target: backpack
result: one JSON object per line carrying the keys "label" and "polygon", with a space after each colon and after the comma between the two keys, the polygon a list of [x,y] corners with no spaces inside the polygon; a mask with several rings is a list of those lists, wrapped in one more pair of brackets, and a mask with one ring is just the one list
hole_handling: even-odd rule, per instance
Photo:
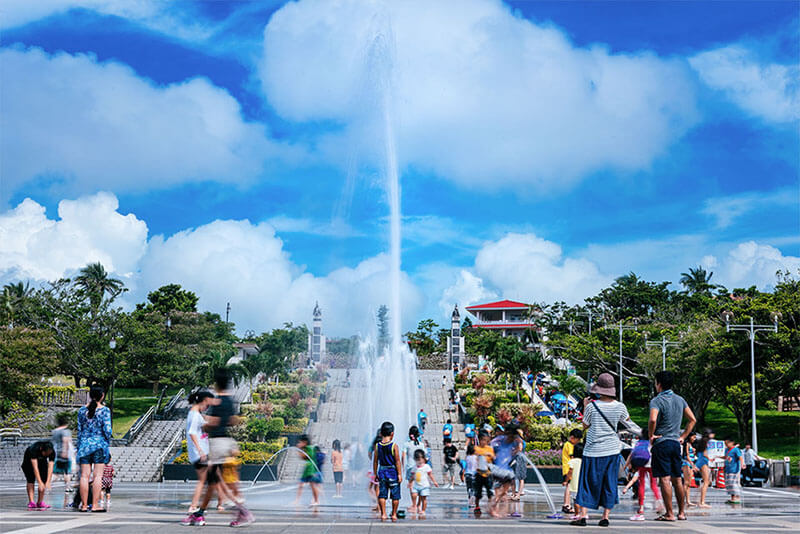
{"label": "backpack", "polygon": [[651,455],[648,446],[648,441],[638,441],[631,454],[631,465],[636,468],[644,467],[651,460]]}
{"label": "backpack", "polygon": [[317,469],[321,471],[321,469],[325,461],[326,457],[325,453],[323,452],[318,448],[316,448],[315,460],[317,467]]}

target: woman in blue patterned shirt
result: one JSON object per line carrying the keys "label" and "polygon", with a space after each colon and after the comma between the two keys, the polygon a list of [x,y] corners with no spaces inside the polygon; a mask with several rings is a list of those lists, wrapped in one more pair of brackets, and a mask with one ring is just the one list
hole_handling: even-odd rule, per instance
{"label": "woman in blue patterned shirt", "polygon": [[88,405],[80,408],[78,412],[78,423],[77,456],[81,471],[80,485],[81,503],[80,512],[87,512],[89,482],[93,477],[92,512],[105,512],[106,510],[98,507],[98,501],[101,494],[102,474],[105,466],[110,460],[109,446],[112,435],[111,415],[109,410],[102,402],[104,398],[104,389],[98,385],[93,385],[90,390],[89,395],[91,400]]}

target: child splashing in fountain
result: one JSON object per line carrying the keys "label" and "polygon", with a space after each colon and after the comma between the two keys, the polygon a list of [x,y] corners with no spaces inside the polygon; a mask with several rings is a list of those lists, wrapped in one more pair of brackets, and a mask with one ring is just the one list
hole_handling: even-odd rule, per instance
{"label": "child splashing in fountain", "polygon": [[381,439],[375,446],[373,457],[373,471],[377,477],[379,485],[378,506],[382,521],[387,520],[386,507],[386,499],[391,495],[392,505],[391,521],[396,522],[399,503],[401,495],[402,469],[400,451],[398,446],[393,442],[394,432],[394,425],[386,420],[381,426],[380,431]]}

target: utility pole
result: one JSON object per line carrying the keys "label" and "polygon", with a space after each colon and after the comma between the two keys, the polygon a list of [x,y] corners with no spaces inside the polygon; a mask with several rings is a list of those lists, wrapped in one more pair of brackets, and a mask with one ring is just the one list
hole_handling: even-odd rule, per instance
{"label": "utility pole", "polygon": [[780,312],[774,312],[770,314],[773,321],[773,325],[755,325],[751,316],[749,324],[730,324],[730,320],[734,315],[727,311],[722,314],[726,322],[726,332],[737,331],[743,331],[747,333],[750,341],[751,384],[751,402],[752,434],[751,438],[753,451],[758,454],[756,411],[755,376],[754,353],[754,341],[756,333],[762,331],[777,333],[778,329],[778,322],[782,315]]}
{"label": "utility pole", "polygon": [[636,331],[638,329],[636,325],[624,325],[621,319],[618,326],[619,330],[619,401],[623,403],[623,353],[622,349],[623,335],[623,331],[628,329]]}
{"label": "utility pole", "polygon": [[231,302],[228,302],[226,308],[226,315],[225,322],[228,323],[229,321],[229,316],[231,308],[230,303]]}
{"label": "utility pole", "polygon": [[665,365],[666,361],[666,352],[667,346],[676,346],[680,345],[680,342],[671,341],[667,341],[665,336],[662,336],[662,342],[648,341],[645,342],[646,346],[660,346],[662,349],[662,370],[666,369]]}

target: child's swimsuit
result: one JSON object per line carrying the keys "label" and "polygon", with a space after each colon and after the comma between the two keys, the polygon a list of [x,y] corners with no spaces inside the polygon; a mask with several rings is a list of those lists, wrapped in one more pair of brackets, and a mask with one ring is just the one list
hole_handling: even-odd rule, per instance
{"label": "child's swimsuit", "polygon": [[704,452],[699,452],[701,453],[697,453],[697,457],[695,463],[695,465],[698,469],[703,467],[704,466],[708,465],[709,461]]}
{"label": "child's swimsuit", "polygon": [[391,480],[398,480],[398,474],[396,466],[396,461],[393,450],[394,442],[384,443],[379,442],[376,446],[376,452],[378,460],[378,471],[377,475],[378,479]]}

